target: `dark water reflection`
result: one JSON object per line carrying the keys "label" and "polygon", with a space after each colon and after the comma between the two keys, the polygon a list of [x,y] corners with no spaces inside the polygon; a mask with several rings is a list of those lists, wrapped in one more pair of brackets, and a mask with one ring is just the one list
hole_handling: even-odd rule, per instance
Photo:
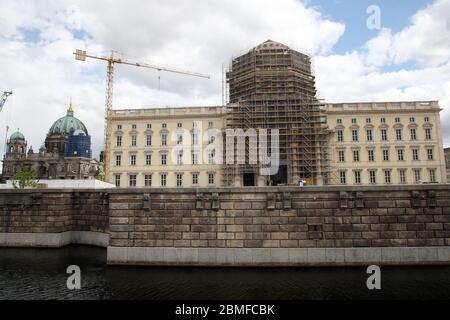
{"label": "dark water reflection", "polygon": [[[71,246],[61,249],[0,249],[0,299],[166,299],[170,300],[187,299],[212,299],[216,300],[253,299],[264,300],[285,299],[450,299],[450,267],[423,267],[383,268],[382,290],[377,292],[367,290],[365,283],[367,278],[364,268],[276,268],[272,269],[258,268],[160,268],[138,267],[106,267],[106,249],[78,246]],[[66,287],[66,268],[70,265],[79,265],[82,271],[82,291],[69,291]]]}

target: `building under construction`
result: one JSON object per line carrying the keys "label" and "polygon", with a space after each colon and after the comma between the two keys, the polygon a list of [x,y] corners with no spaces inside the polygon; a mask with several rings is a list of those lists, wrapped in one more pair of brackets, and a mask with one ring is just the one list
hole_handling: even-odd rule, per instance
{"label": "building under construction", "polygon": [[[316,98],[315,78],[312,73],[310,57],[291,49],[282,44],[269,40],[252,49],[246,54],[234,59],[227,74],[227,83],[229,87],[229,114],[227,122],[227,129],[279,129],[279,145],[280,167],[278,173],[272,176],[260,176],[260,165],[236,164],[224,166],[225,184],[229,186],[241,184],[245,186],[260,185],[297,185],[303,181],[311,185],[320,185],[326,182],[328,174],[327,170],[328,166],[327,145],[328,134],[326,116],[323,109],[323,104]],[[248,138],[246,147],[248,160]]]}

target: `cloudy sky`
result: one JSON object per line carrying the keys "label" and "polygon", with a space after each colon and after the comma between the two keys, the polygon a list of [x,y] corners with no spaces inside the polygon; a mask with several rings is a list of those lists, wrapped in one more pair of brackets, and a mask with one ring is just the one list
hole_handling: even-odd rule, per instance
{"label": "cloudy sky", "polygon": [[[106,65],[100,61],[79,62],[74,60],[72,53],[77,48],[96,54],[105,55],[112,49],[131,61],[146,62],[209,74],[211,80],[183,76],[128,66],[116,66],[114,109],[166,106],[221,105],[221,66],[267,39],[279,41],[313,57],[319,97],[329,102],[408,100],[439,100],[443,109],[442,118],[446,146],[450,146],[450,0],[244,0],[130,0],[126,1],[114,0],[0,0],[0,91],[9,90],[13,92],[0,116],[0,146],[3,152],[6,125],[11,126],[10,133],[18,128],[25,134],[29,143],[36,151],[42,143],[49,128],[54,121],[65,114],[70,98],[72,98],[76,116],[85,123],[93,137],[94,153],[98,157],[103,137],[103,121]],[[381,19],[379,25],[373,20],[372,4],[380,9]]]}

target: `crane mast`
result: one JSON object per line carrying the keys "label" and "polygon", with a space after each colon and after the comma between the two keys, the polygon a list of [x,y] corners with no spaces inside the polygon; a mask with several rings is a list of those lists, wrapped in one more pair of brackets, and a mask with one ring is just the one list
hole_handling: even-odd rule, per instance
{"label": "crane mast", "polygon": [[1,112],[7,99],[11,94],[12,96],[12,92],[7,92],[5,91],[0,98],[0,112]]}
{"label": "crane mast", "polygon": [[110,143],[109,138],[111,129],[109,123],[110,113],[113,106],[113,96],[114,74],[114,68],[115,64],[121,64],[152,69],[159,71],[169,72],[178,74],[210,79],[208,75],[193,72],[174,69],[150,64],[135,62],[118,58],[114,56],[114,51],[112,51],[110,56],[102,56],[89,54],[82,50],[76,50],[73,54],[75,55],[75,59],[79,61],[86,61],[86,58],[101,60],[107,62],[107,75],[106,86],[105,109],[104,141],[104,151],[103,155],[104,169],[104,180],[109,181],[109,171],[110,161],[109,157],[110,149]]}

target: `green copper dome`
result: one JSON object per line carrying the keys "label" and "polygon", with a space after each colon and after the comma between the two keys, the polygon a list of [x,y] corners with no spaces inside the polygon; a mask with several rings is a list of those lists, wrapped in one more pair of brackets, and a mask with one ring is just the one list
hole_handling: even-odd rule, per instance
{"label": "green copper dome", "polygon": [[25,138],[23,134],[18,130],[18,131],[12,134],[10,138],[11,141],[16,141],[21,140],[25,141]]}
{"label": "green copper dome", "polygon": [[76,132],[82,131],[87,137],[88,131],[84,124],[78,119],[74,117],[74,113],[71,104],[66,116],[59,119],[52,125],[49,131],[49,135],[70,135]]}

